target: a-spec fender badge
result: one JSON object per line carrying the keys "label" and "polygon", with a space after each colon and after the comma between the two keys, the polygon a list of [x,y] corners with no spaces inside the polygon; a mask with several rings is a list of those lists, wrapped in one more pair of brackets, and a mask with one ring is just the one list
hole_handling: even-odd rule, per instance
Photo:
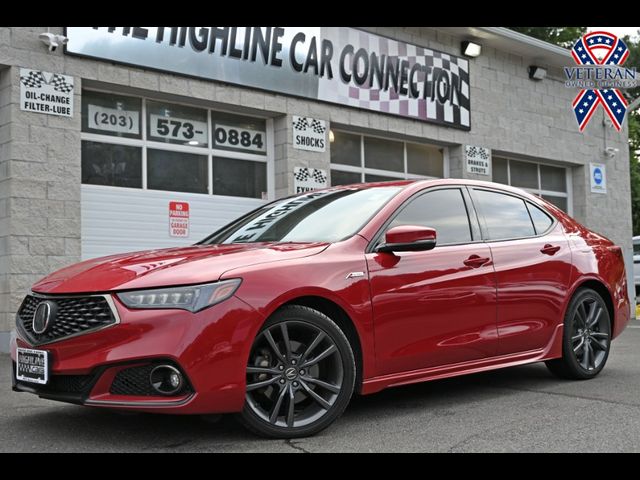
{"label": "a-spec fender badge", "polygon": [[357,272],[350,272],[346,277],[346,279],[357,278],[362,277],[365,275],[364,272],[360,271],[355,271]]}

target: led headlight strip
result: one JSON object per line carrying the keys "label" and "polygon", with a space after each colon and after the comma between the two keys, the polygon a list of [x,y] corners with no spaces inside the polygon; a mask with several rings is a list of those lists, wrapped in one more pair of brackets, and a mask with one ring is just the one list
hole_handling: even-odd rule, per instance
{"label": "led headlight strip", "polygon": [[231,279],[223,281],[205,284],[190,286],[161,288],[117,293],[117,297],[129,308],[136,309],[182,309],[195,312],[224,301],[233,295],[241,283],[241,279]]}

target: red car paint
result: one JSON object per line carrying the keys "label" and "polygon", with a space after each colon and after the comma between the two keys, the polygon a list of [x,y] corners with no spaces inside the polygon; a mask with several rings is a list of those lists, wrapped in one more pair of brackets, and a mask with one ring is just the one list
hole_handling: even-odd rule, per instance
{"label": "red car paint", "polygon": [[[112,295],[121,322],[106,329],[36,347],[51,352],[53,375],[84,375],[99,367],[105,369],[84,403],[88,405],[182,414],[239,412],[245,401],[245,370],[252,342],[265,320],[284,303],[319,301],[340,307],[353,325],[361,368],[359,391],[366,394],[394,386],[561,357],[562,319],[573,292],[587,282],[603,291],[613,310],[613,338],[619,335],[631,317],[621,250],[603,236],[592,232],[544,200],[514,188],[481,182],[450,179],[426,181],[385,183],[404,187],[357,234],[336,243],[264,243],[196,246],[117,255],[83,262],[55,272],[34,285],[32,291],[43,294],[109,293],[124,290],[203,283],[242,277],[242,284],[230,299],[194,314],[183,310],[131,310]],[[540,237],[498,242],[479,242],[433,249],[427,252],[368,253],[368,246],[393,212],[417,192],[440,186],[483,186],[517,194],[549,211],[558,221],[552,231]],[[116,396],[109,393],[110,381],[124,367],[161,357],[171,359],[183,369],[195,393],[176,398]],[[17,346],[29,348],[29,342],[19,336],[12,341],[12,357],[15,362]],[[349,276],[353,272],[363,272],[363,276]]]}

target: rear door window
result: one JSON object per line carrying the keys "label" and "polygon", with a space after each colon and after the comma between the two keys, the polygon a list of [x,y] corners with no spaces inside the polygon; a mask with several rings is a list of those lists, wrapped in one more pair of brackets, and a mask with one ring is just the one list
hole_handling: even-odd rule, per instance
{"label": "rear door window", "polygon": [[473,189],[474,200],[481,216],[483,217],[487,235],[489,240],[495,240],[514,239],[535,236],[536,232],[524,200],[517,197],[492,191],[485,190]]}

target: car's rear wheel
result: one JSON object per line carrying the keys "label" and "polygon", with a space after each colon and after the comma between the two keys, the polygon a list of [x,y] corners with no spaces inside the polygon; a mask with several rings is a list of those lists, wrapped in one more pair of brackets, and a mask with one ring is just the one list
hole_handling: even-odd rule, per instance
{"label": "car's rear wheel", "polygon": [[596,291],[586,288],[578,291],[572,299],[566,313],[564,321],[563,354],[562,358],[545,362],[551,373],[563,378],[576,379],[589,379],[595,377],[604,367],[609,355],[611,343],[611,321],[607,307],[601,296]]}
{"label": "car's rear wheel", "polygon": [[292,438],[312,435],[326,428],[342,414],[353,393],[356,374],[353,351],[346,336],[334,322],[324,314],[308,307],[293,305],[278,310],[265,324],[253,343],[246,372],[246,402],[240,419],[252,431],[260,435],[279,438]]}

